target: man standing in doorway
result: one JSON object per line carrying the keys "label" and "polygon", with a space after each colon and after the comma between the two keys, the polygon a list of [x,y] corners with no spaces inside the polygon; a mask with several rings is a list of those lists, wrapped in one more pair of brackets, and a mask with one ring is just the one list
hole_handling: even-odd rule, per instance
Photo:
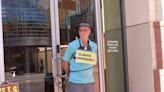
{"label": "man standing in doorway", "polygon": [[63,68],[65,72],[69,78],[69,92],[95,92],[94,89],[94,82],[93,67],[96,63],[97,57],[97,44],[90,40],[89,41],[89,37],[91,33],[92,29],[91,25],[90,25],[86,23],[80,23],[78,27],[78,29],[79,39],[77,39],[69,43],[68,47],[65,52],[64,54],[63,61]]}

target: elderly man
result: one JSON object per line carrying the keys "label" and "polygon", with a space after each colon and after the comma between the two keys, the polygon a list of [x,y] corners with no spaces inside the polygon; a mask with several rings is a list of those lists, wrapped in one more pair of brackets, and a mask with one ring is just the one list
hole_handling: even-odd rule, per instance
{"label": "elderly man", "polygon": [[93,41],[89,40],[89,35],[91,34],[92,28],[89,24],[85,23],[80,23],[78,27],[78,29],[79,39],[77,39],[69,43],[68,47],[65,52],[64,55],[63,60],[63,68],[69,78],[69,92],[94,92],[94,81],[93,69],[93,65],[96,64],[97,57],[97,46]]}

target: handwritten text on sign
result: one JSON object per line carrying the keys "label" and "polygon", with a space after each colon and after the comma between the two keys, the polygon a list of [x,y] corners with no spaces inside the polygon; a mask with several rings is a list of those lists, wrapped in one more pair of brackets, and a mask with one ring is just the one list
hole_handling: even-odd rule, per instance
{"label": "handwritten text on sign", "polygon": [[0,92],[19,92],[19,85],[16,83],[8,83],[10,84],[0,85]]}
{"label": "handwritten text on sign", "polygon": [[76,62],[90,64],[95,65],[96,63],[97,58],[96,57],[96,53],[95,53],[88,51],[77,50],[76,53],[75,58],[76,56]]}

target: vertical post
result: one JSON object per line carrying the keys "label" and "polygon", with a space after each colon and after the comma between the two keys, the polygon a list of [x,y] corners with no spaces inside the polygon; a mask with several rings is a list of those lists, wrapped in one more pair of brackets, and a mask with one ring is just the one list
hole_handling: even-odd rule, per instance
{"label": "vertical post", "polygon": [[2,21],[2,11],[1,0],[0,1],[0,58],[1,56],[0,61],[0,82],[1,84],[4,80],[5,82],[5,76],[4,63],[4,52],[3,39],[3,34]]}
{"label": "vertical post", "polygon": [[48,64],[47,59],[47,47],[45,47],[45,74],[49,73],[48,72],[48,65],[47,62]]}
{"label": "vertical post", "polygon": [[124,80],[125,90],[123,91],[128,92],[129,92],[129,80],[128,65],[128,56],[127,41],[126,27],[126,23],[125,10],[125,0],[120,0],[120,12],[121,24],[121,28],[122,32],[121,30],[122,34],[121,32],[122,37],[122,41],[123,45],[122,46],[123,50],[123,54],[124,68],[124,78],[125,82]]}
{"label": "vertical post", "polygon": [[30,63],[30,56],[31,48],[27,47],[25,49],[25,66],[26,64],[25,72],[29,73],[30,71],[30,65],[29,67]]}
{"label": "vertical post", "polygon": [[58,59],[60,56],[60,54],[57,50],[57,46],[60,45],[60,40],[59,25],[59,19],[58,4],[58,0],[50,0],[50,4],[51,24],[52,25],[51,28],[52,45],[53,55],[52,64],[53,72],[53,76],[55,81],[54,82],[54,91],[57,92],[62,92],[62,88],[60,87],[59,86],[56,81],[60,81],[61,80],[57,79],[57,75],[61,74],[60,73],[60,70],[59,70],[61,67],[59,63],[60,60]]}
{"label": "vertical post", "polygon": [[[52,46],[52,52],[53,56],[52,61],[52,66],[53,78],[55,78],[57,74],[56,66],[57,67],[55,60],[56,54],[56,37],[55,39],[56,35],[56,31],[55,33],[56,28],[55,25],[56,27],[55,22],[55,18],[56,20],[55,15],[55,11],[56,13],[55,8],[55,1],[57,0],[50,0],[50,12],[51,16],[50,14],[51,18],[51,26],[52,24],[51,28],[51,32]],[[53,82],[54,84],[54,92],[58,92],[58,87],[55,81]]]}
{"label": "vertical post", "polygon": [[104,67],[103,58],[101,54],[102,54],[103,50],[103,45],[102,47],[103,42],[101,41],[103,41],[102,36],[103,30],[102,32],[102,27],[101,12],[101,5],[100,7],[101,1],[99,0],[95,0],[95,4],[96,14],[96,22],[97,36],[98,50],[98,54],[99,68],[100,83],[100,92],[105,92],[105,80],[104,71]]}
{"label": "vertical post", "polygon": [[39,65],[39,61],[38,52],[38,48],[36,49],[37,51],[36,52],[37,58],[36,62],[37,60],[37,67],[36,72],[39,73],[39,69],[40,69]]}

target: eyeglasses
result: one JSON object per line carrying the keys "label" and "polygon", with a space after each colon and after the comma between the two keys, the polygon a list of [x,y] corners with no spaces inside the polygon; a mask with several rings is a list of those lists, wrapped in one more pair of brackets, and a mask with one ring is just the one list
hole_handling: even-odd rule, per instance
{"label": "eyeglasses", "polygon": [[85,32],[92,31],[90,29],[79,29],[79,32]]}

